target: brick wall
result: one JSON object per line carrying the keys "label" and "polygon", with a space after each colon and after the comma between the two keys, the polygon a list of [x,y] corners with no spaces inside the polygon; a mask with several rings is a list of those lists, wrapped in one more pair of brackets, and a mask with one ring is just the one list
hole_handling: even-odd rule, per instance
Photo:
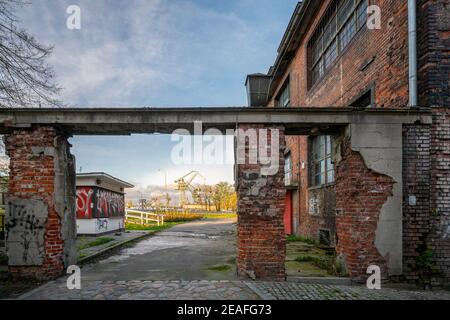
{"label": "brick wall", "polygon": [[317,107],[338,106],[348,106],[356,97],[373,87],[375,94],[375,102],[377,106],[386,108],[405,107],[408,103],[408,53],[407,30],[407,1],[389,0],[371,1],[382,9],[382,30],[370,30],[366,28],[362,28],[350,44],[344,51],[324,77],[309,90],[307,86],[307,47],[308,41],[329,4],[331,0],[325,0],[316,14],[314,21],[310,25],[308,31],[301,43],[284,76],[278,83],[278,87],[269,105],[274,105],[274,100],[287,77],[289,76],[291,89],[291,104],[295,106],[313,106]]}
{"label": "brick wall", "polygon": [[[363,27],[344,51],[341,57],[337,59],[332,67],[318,83],[308,90],[307,44],[319,21],[331,1],[327,0],[321,6],[310,25],[285,74],[278,83],[278,87],[268,106],[275,106],[275,98],[288,76],[289,77],[291,92],[291,106],[312,106],[316,107],[339,106],[347,106],[363,93],[372,88],[374,92],[375,104],[379,107],[405,107],[408,103],[408,54],[407,31],[407,1],[381,0],[373,2],[381,7],[382,13],[382,30],[369,30]],[[308,148],[307,137],[288,137],[287,146],[291,151],[294,169],[301,168],[301,163],[305,162],[305,167],[294,174],[299,179],[299,234],[311,238],[317,239],[319,229],[333,226],[333,219],[326,219],[321,215],[309,215],[309,204],[310,192],[308,188]]]}
{"label": "brick wall", "polygon": [[[285,280],[285,234],[283,218],[285,203],[284,170],[284,152],[285,146],[284,129],[280,127],[266,127],[280,130],[279,163],[279,171],[274,175],[262,176],[260,172],[261,164],[249,164],[248,160],[245,164],[238,164],[237,190],[238,198],[238,210],[237,243],[238,250],[237,261],[237,268],[239,276],[261,279]],[[257,128],[264,128],[264,126],[249,126],[241,125],[240,129],[245,131]],[[237,148],[244,148],[247,156],[250,149],[257,146],[244,145]]]}
{"label": "brick wall", "polygon": [[419,104],[422,106],[450,107],[450,81],[449,77],[450,69],[450,4],[448,0],[418,0],[418,37],[419,75],[418,79],[419,95]]}
{"label": "brick wall", "polygon": [[433,251],[436,265],[449,284],[450,282],[450,109],[445,108],[439,109],[435,108],[433,111],[433,124],[431,128],[431,218],[432,236],[428,244]]}
{"label": "brick wall", "polygon": [[55,207],[55,140],[58,135],[56,129],[49,127],[38,127],[31,130],[14,130],[6,139],[6,147],[10,160],[10,177],[7,197],[7,201],[12,203],[17,200],[38,200],[44,202],[48,209],[47,220],[44,233],[43,264],[34,266],[24,265],[9,266],[9,271],[14,275],[39,279],[46,279],[58,277],[64,271],[65,251],[65,240],[62,234],[63,228],[61,218]]}
{"label": "brick wall", "polygon": [[403,127],[403,217],[404,221],[403,226],[403,262],[404,276],[409,280],[418,281],[420,276],[418,268],[416,266],[416,260],[423,251],[427,250],[426,243],[430,233],[430,170],[431,166],[430,159],[430,126],[424,125],[409,125]]}
{"label": "brick wall", "polygon": [[381,208],[392,193],[394,182],[392,178],[375,172],[367,168],[361,155],[351,149],[349,138],[347,136],[341,144],[341,158],[336,167],[336,227],[338,238],[336,249],[338,256],[346,267],[347,273],[354,278],[364,278],[368,266],[373,264],[380,266],[382,273],[387,275],[386,262],[375,247],[375,236]]}
{"label": "brick wall", "polygon": [[449,76],[450,70],[450,3],[446,0],[418,0],[418,54],[419,76],[418,80],[419,94],[419,105],[433,108],[433,124],[431,128],[431,169],[430,183],[431,189],[431,195],[429,223],[430,230],[424,245],[430,248],[433,252],[434,263],[444,280],[450,284],[450,80]]}

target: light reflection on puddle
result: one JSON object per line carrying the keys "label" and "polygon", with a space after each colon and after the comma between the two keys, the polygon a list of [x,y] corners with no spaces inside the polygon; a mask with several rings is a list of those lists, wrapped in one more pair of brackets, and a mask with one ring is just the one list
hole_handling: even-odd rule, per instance
{"label": "light reflection on puddle", "polygon": [[118,262],[123,261],[129,258],[134,255],[141,255],[150,253],[154,251],[193,245],[193,241],[198,241],[202,239],[206,239],[203,234],[203,237],[197,236],[186,236],[186,233],[179,233],[183,235],[173,235],[176,234],[180,234],[177,232],[171,232],[170,236],[167,231],[159,235],[137,243],[136,245],[130,248],[122,249],[118,254],[105,259],[99,262],[100,264],[103,263]]}

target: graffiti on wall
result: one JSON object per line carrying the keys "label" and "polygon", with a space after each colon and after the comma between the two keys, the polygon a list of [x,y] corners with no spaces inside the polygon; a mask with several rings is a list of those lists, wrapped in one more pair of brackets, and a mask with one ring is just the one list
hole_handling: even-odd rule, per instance
{"label": "graffiti on wall", "polygon": [[77,187],[76,193],[77,195],[76,206],[77,204],[77,217],[80,218],[88,218],[92,217],[93,201],[92,197],[93,197],[94,192],[93,188],[89,187]]}
{"label": "graffiti on wall", "polygon": [[5,236],[9,261],[10,265],[20,266],[27,265],[42,265],[44,257],[44,242],[45,226],[48,216],[48,207],[44,202],[36,200],[15,200],[9,202],[7,207],[5,229],[6,233]]}
{"label": "graffiti on wall", "polygon": [[98,232],[99,233],[108,231],[108,219],[96,219],[96,232]]}
{"label": "graffiti on wall", "polygon": [[125,212],[125,204],[124,195],[122,194],[99,188],[93,187],[77,187],[77,218],[81,219],[84,218],[106,218],[111,217],[124,216]]}
{"label": "graffiti on wall", "polygon": [[124,195],[119,193],[112,192],[107,190],[96,188],[96,201],[97,205],[96,210],[96,217],[108,217],[119,216],[124,215],[125,205],[124,199]]}

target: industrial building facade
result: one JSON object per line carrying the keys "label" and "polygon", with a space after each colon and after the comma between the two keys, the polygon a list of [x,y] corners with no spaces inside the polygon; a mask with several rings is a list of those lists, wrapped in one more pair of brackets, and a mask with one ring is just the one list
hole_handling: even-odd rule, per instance
{"label": "industrial building facade", "polygon": [[[411,14],[411,1],[385,0],[341,0],[307,1],[298,4],[279,47],[277,59],[267,74],[250,74],[246,82],[255,81],[266,82],[267,93],[265,104],[269,107],[343,107],[352,106],[358,108],[407,108],[410,104],[410,33],[407,16]],[[418,0],[417,5],[417,53],[418,106],[432,108],[433,122],[431,127],[403,126],[402,182],[403,186],[402,225],[391,232],[402,233],[402,271],[393,273],[409,280],[417,280],[422,274],[416,262],[424,255],[431,253],[435,272],[448,280],[450,276],[450,105],[449,89],[450,5],[447,1],[434,1]],[[377,245],[377,226],[380,220],[380,211],[398,184],[368,167],[355,150],[345,151],[333,136],[323,135],[313,129],[310,136],[286,136],[285,171],[286,196],[284,221],[286,233],[314,239],[324,245],[335,247],[339,257],[344,259],[352,274],[351,265],[379,264],[390,275],[387,265],[393,257],[379,252]],[[356,174],[364,176],[365,182],[346,185],[344,190],[335,190],[344,171],[339,161],[347,157],[346,167],[351,165]],[[357,201],[355,195],[373,191],[369,184],[374,184],[377,195],[366,202]],[[355,227],[357,219],[365,219],[364,227]],[[377,141],[366,141],[368,147],[377,145]],[[249,96],[250,105],[255,104],[255,96]],[[346,218],[341,212],[353,212]],[[352,271],[361,275],[365,270]],[[371,29],[370,24],[379,25]]]}

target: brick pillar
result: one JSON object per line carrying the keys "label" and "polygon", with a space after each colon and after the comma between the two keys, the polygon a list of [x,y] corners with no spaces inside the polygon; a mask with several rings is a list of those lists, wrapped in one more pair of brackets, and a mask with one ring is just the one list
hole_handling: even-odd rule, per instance
{"label": "brick pillar", "polygon": [[416,124],[403,126],[403,183],[404,187],[403,194],[403,215],[404,219],[403,224],[403,267],[404,275],[407,280],[414,281],[419,280],[420,274],[416,265],[416,261],[420,254],[426,250],[426,244],[430,231],[430,141],[430,125],[424,125]]}
{"label": "brick pillar", "polygon": [[[238,275],[242,277],[249,277],[254,279],[285,280],[285,237],[283,217],[285,196],[284,175],[284,151],[285,147],[284,128],[277,127],[241,125],[238,132],[237,155],[237,178],[238,210],[237,244],[238,248],[237,267]],[[265,144],[260,140],[265,136],[270,138],[267,141],[267,149],[277,147],[278,155],[272,154],[278,161],[276,171],[267,176],[260,161],[252,164],[250,155],[257,151],[261,152],[261,146]],[[242,137],[251,137],[249,143],[242,143]],[[245,155],[245,161],[239,159],[239,155]],[[277,140],[275,132],[280,133]],[[251,134],[256,131],[256,135]]]}
{"label": "brick pillar", "polygon": [[430,234],[427,245],[433,252],[434,267],[438,270],[440,278],[445,285],[450,286],[450,108],[433,108],[433,123],[431,127],[431,191]]}
{"label": "brick pillar", "polygon": [[35,127],[37,128],[14,130],[5,140],[7,152],[10,158],[10,175],[7,198],[6,227],[6,238],[7,252],[9,259],[9,272],[15,276],[41,280],[54,278],[63,273],[65,267],[76,262],[74,246],[76,235],[75,204],[75,174],[74,157],[69,153],[70,146],[67,141],[67,137],[59,133],[54,127]]}

